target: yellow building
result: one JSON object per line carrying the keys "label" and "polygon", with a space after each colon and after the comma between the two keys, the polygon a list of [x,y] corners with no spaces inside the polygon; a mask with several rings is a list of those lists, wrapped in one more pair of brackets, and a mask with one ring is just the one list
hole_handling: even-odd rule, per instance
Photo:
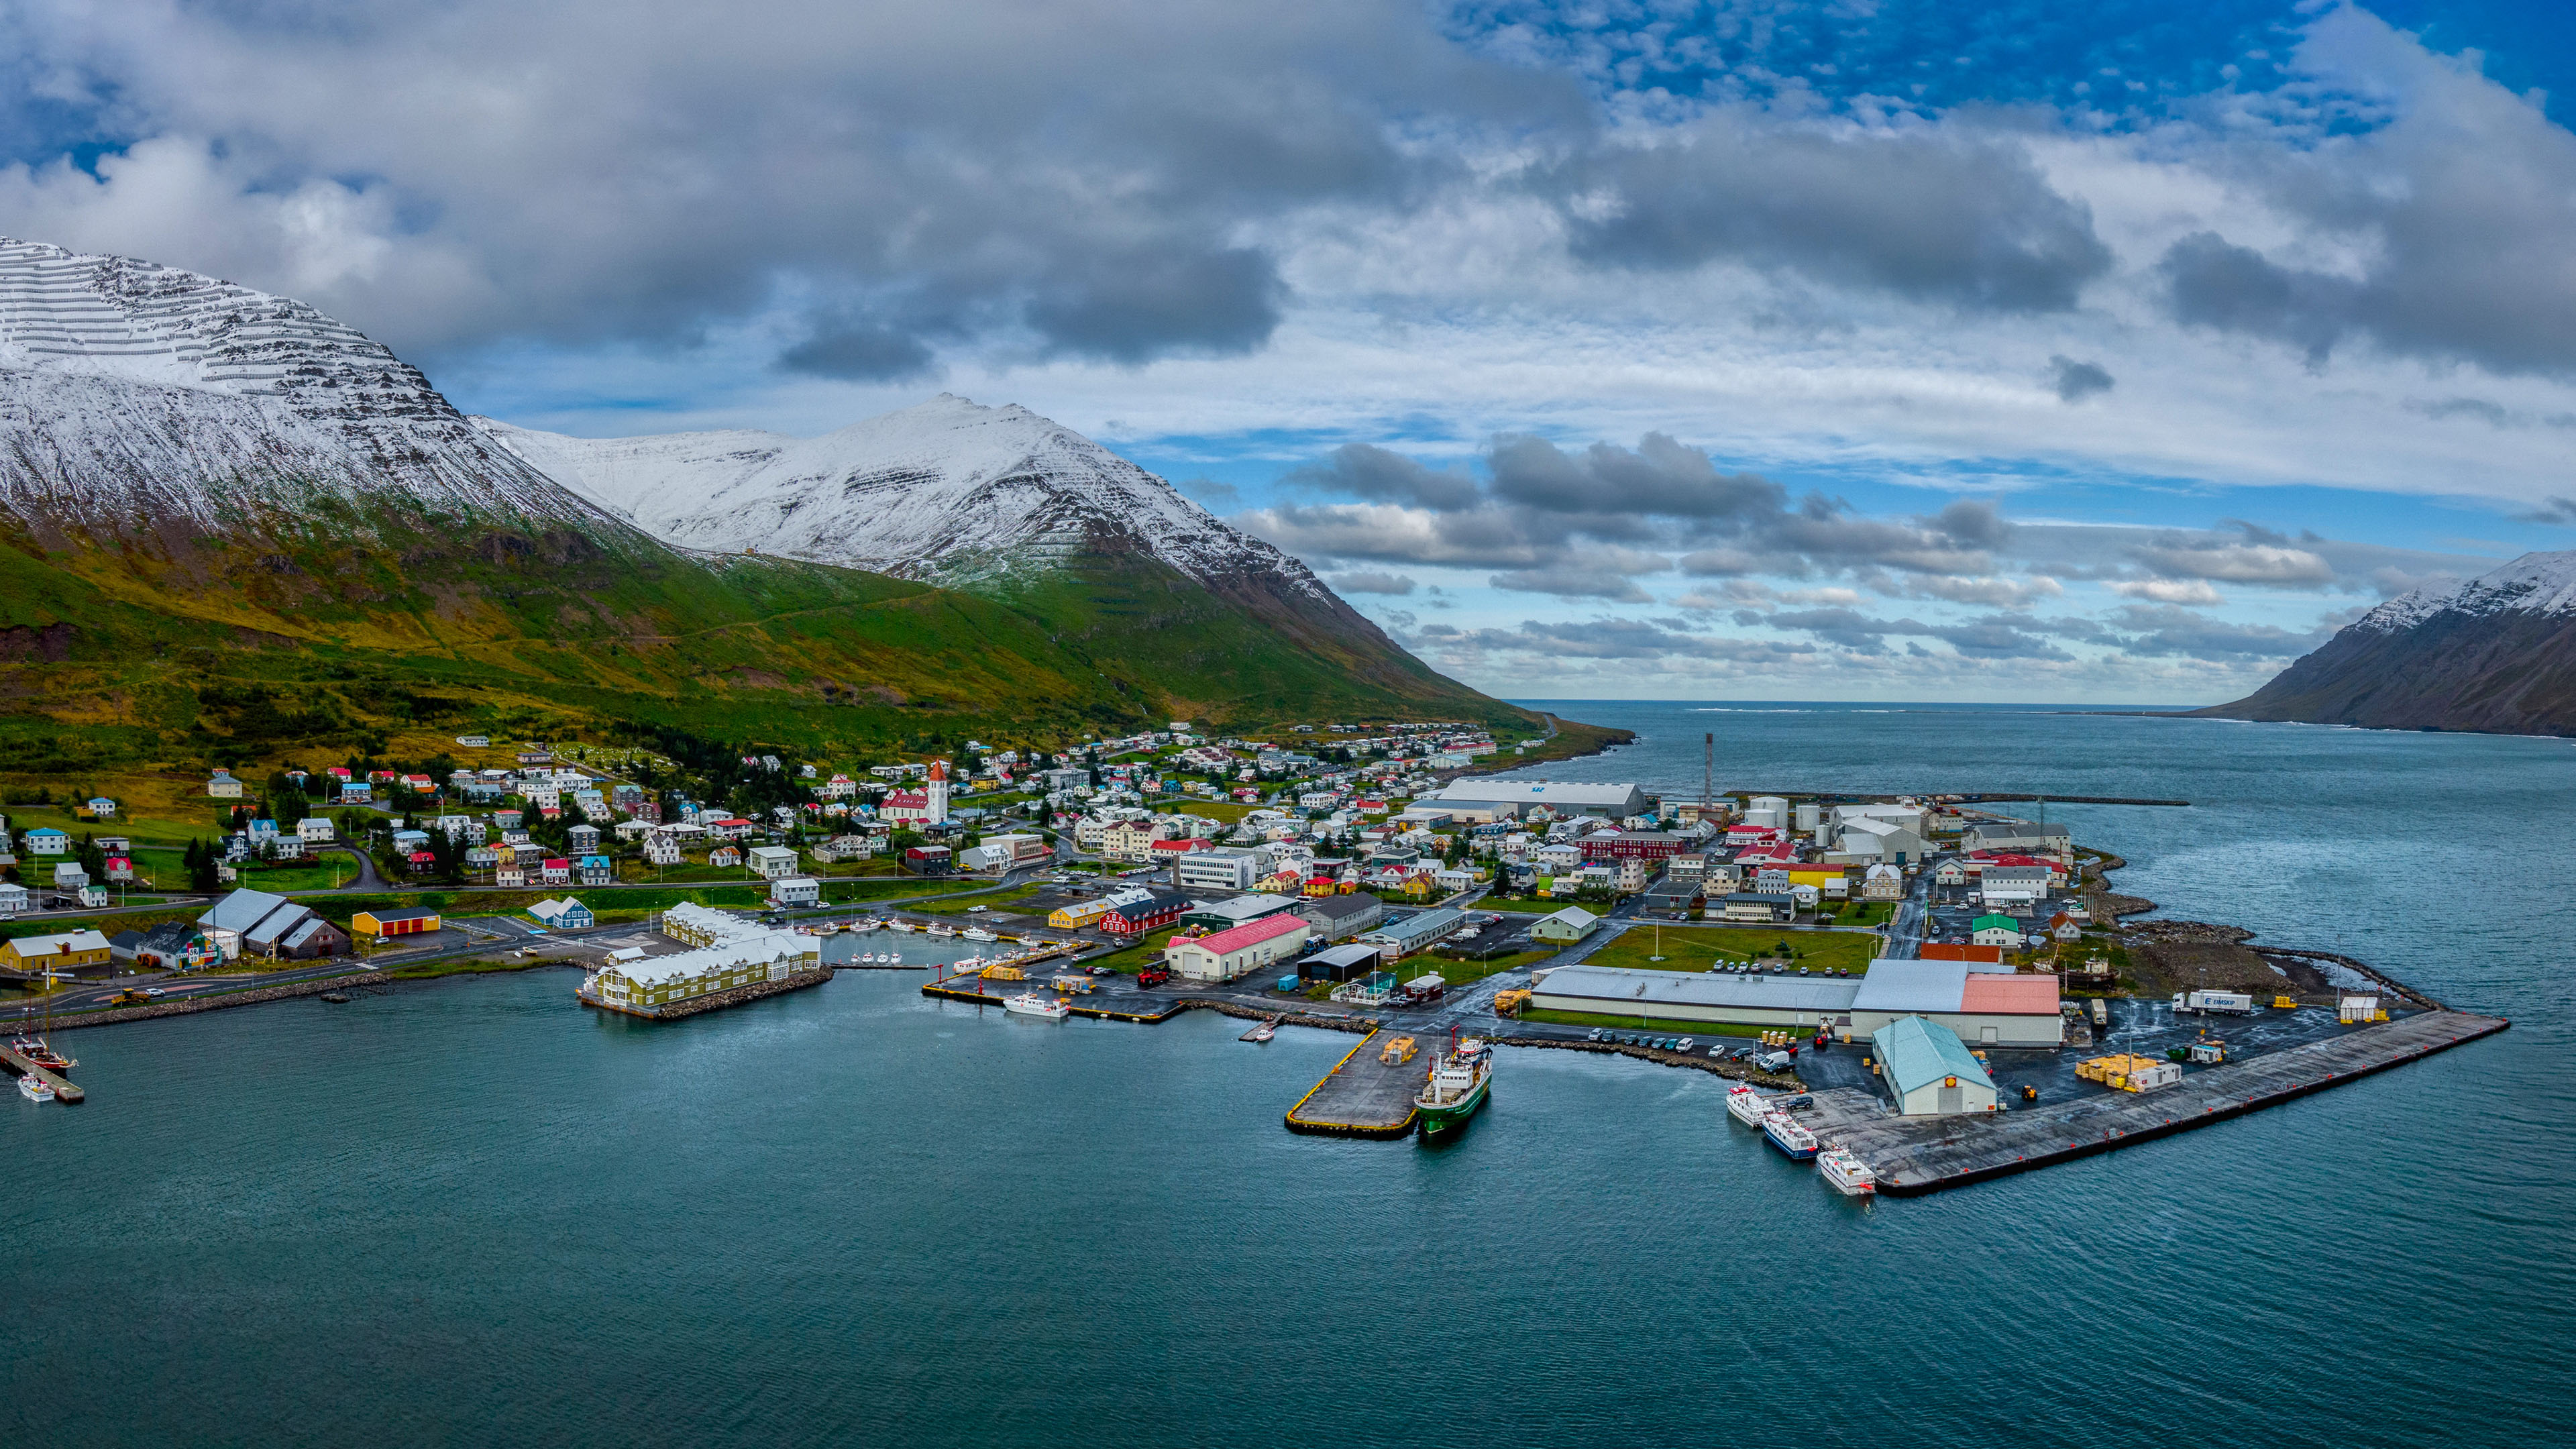
{"label": "yellow building", "polygon": [[1846,880],[1847,867],[1839,865],[1827,865],[1812,863],[1790,864],[1786,869],[1791,886],[1810,885],[1822,890],[1831,882]]}
{"label": "yellow building", "polygon": [[1079,929],[1096,923],[1106,916],[1111,906],[1105,899],[1095,899],[1058,908],[1050,913],[1047,920],[1050,927],[1061,930]]}
{"label": "yellow building", "polygon": [[762,932],[689,952],[607,965],[584,983],[580,996],[599,1005],[629,1014],[656,1015],[665,1007],[734,988],[778,980],[820,967],[820,939],[787,932]]}
{"label": "yellow building", "polygon": [[93,929],[0,941],[0,968],[25,973],[41,971],[75,972],[87,968],[108,966],[112,958],[108,938]]}

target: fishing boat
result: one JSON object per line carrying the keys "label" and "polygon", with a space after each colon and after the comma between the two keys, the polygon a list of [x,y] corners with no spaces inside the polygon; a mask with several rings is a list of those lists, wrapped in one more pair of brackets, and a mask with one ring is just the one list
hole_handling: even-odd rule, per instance
{"label": "fishing boat", "polygon": [[929,935],[941,937],[951,937],[957,934],[953,928],[940,924],[931,924],[921,928]]}
{"label": "fishing boat", "polygon": [[46,1102],[55,1100],[55,1092],[50,1084],[31,1074],[18,1078],[17,1084],[20,1095],[34,1102]]}
{"label": "fishing boat", "polygon": [[1728,1112],[1737,1120],[1757,1130],[1762,1129],[1764,1116],[1770,1111],[1766,1098],[1749,1086],[1737,1085],[1729,1090],[1726,1100]]}
{"label": "fishing boat", "polygon": [[21,1037],[10,1042],[12,1050],[37,1066],[58,1073],[66,1073],[78,1063],[54,1052],[44,1037]]}
{"label": "fishing boat", "polygon": [[1240,1040],[1248,1042],[1260,1043],[1270,1041],[1275,1035],[1276,1017],[1262,1021],[1241,1035]]}
{"label": "fishing boat", "polygon": [[909,922],[901,920],[891,920],[886,923],[888,929],[898,932],[909,932],[916,928]]}
{"label": "fishing boat", "polygon": [[1817,1154],[1820,1142],[1811,1131],[1784,1112],[1775,1111],[1765,1115],[1763,1126],[1766,1140],[1779,1151],[1794,1160],[1812,1160]]}
{"label": "fishing boat", "polygon": [[964,929],[960,934],[966,940],[981,942],[996,942],[999,938],[996,933],[979,927],[971,926]]}
{"label": "fishing boat", "polygon": [[1838,1191],[1848,1196],[1875,1195],[1876,1181],[1874,1172],[1845,1148],[1832,1148],[1819,1152],[1816,1159],[1823,1179]]}
{"label": "fishing boat", "polygon": [[1007,1013],[1026,1015],[1061,1021],[1070,1015],[1070,1005],[1064,1000],[1035,992],[1029,992],[1005,998],[1004,1005]]}
{"label": "fishing boat", "polygon": [[1420,1133],[1425,1140],[1434,1140],[1464,1127],[1490,1096],[1491,1049],[1480,1039],[1454,1040],[1451,1049],[1436,1060],[1415,1100]]}

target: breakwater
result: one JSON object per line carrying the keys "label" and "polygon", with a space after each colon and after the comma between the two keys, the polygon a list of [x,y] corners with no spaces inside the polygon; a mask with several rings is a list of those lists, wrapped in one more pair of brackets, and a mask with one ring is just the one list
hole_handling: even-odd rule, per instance
{"label": "breakwater", "polygon": [[384,972],[369,972],[256,988],[239,992],[211,994],[55,1017],[49,1030],[57,1031],[190,1014],[315,995],[352,986],[382,985],[392,980]]}

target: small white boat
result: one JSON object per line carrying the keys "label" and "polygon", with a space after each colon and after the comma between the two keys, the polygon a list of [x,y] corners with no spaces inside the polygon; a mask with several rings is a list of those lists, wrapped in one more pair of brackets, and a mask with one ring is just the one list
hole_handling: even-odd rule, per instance
{"label": "small white boat", "polygon": [[898,932],[911,932],[914,928],[911,923],[901,920],[892,920],[886,923],[888,929]]}
{"label": "small white boat", "polygon": [[1763,1126],[1766,1140],[1777,1150],[1794,1160],[1809,1160],[1815,1157],[1819,1148],[1818,1139],[1811,1131],[1784,1112],[1774,1111],[1765,1116]]}
{"label": "small white boat", "polygon": [[944,925],[932,924],[922,928],[928,935],[943,937],[951,937],[957,934],[954,929]]}
{"label": "small white boat", "polygon": [[1820,1152],[1816,1159],[1824,1180],[1845,1196],[1875,1195],[1876,1182],[1874,1172],[1846,1149],[1832,1148]]}
{"label": "small white boat", "polygon": [[1069,1016],[1071,1008],[1064,1000],[1034,992],[1007,997],[1004,1003],[1006,1012],[1060,1021]]}
{"label": "small white boat", "polygon": [[1728,1090],[1726,1104],[1730,1115],[1746,1125],[1759,1130],[1768,1111],[1767,1099],[1749,1086],[1739,1085]]}
{"label": "small white boat", "polygon": [[979,927],[970,926],[960,933],[964,939],[980,942],[994,942],[1000,938],[994,933]]}
{"label": "small white boat", "polygon": [[17,1084],[19,1093],[28,1100],[41,1103],[55,1100],[55,1092],[50,1084],[31,1074],[18,1078]]}

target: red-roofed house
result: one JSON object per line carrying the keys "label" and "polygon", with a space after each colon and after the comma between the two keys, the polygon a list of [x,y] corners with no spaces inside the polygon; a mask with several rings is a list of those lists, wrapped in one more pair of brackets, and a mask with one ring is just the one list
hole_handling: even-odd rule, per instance
{"label": "red-roofed house", "polygon": [[1178,856],[1212,849],[1212,842],[1202,837],[1182,840],[1159,840],[1150,842],[1148,846],[1148,859],[1154,863],[1168,865]]}
{"label": "red-roofed house", "polygon": [[1782,868],[1797,862],[1796,846],[1783,840],[1755,846],[1740,853],[1736,858],[1737,865],[1748,870],[1766,867]]}
{"label": "red-roofed house", "polygon": [[1165,949],[1165,962],[1174,974],[1188,980],[1220,982],[1234,979],[1293,957],[1312,932],[1308,923],[1296,915],[1282,912],[1197,939],[1172,941]]}

